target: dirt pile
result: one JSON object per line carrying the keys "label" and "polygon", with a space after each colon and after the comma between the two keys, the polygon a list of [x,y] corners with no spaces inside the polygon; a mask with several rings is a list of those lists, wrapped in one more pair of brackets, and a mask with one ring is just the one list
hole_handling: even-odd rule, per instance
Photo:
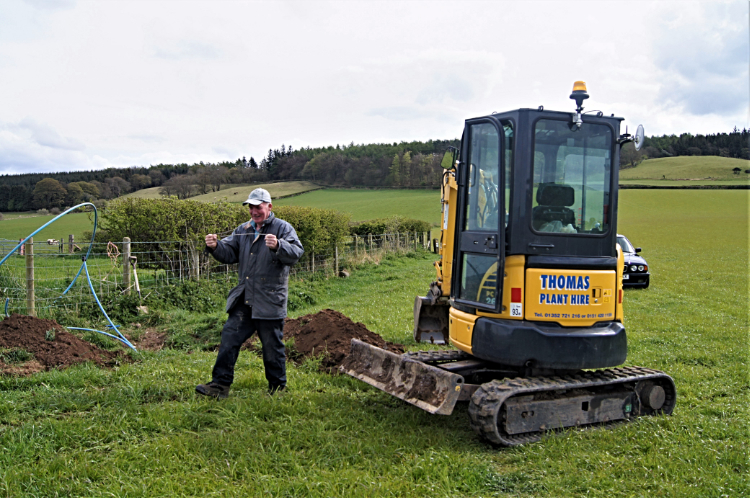
{"label": "dirt pile", "polygon": [[321,368],[331,373],[338,372],[338,368],[349,354],[351,345],[351,339],[354,338],[389,351],[399,354],[404,352],[403,345],[387,342],[380,335],[368,330],[363,323],[356,323],[338,311],[326,309],[317,313],[303,316],[292,320],[286,320],[284,328],[284,340],[294,339],[294,352],[288,352],[291,361],[298,361],[311,357],[322,356]]}
{"label": "dirt pile", "polygon": [[113,366],[122,354],[118,352],[109,352],[78,338],[53,320],[41,319],[14,313],[0,322],[0,373],[18,375],[28,375],[36,372],[53,368],[63,368],[90,360],[100,366]]}

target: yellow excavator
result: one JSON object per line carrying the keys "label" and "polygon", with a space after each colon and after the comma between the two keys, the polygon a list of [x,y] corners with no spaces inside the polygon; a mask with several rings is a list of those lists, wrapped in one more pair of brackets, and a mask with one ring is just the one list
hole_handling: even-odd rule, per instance
{"label": "yellow excavator", "polygon": [[643,415],[672,414],[677,396],[673,379],[661,371],[633,366],[614,368],[624,363],[628,352],[622,302],[623,252],[616,242],[617,222],[619,150],[622,145],[632,141],[639,150],[644,140],[642,125],[634,135],[619,132],[622,118],[596,111],[584,113],[582,104],[589,96],[584,82],[575,82],[571,98],[578,104],[574,113],[525,108],[466,120],[460,148],[447,151],[443,159],[442,220],[437,277],[426,296],[417,296],[414,308],[414,339],[418,342],[450,344],[453,348],[395,354],[355,340],[342,371],[433,414],[450,415],[458,401],[469,401],[470,424],[476,433],[497,446],[512,446],[537,441],[549,430],[610,424]]}

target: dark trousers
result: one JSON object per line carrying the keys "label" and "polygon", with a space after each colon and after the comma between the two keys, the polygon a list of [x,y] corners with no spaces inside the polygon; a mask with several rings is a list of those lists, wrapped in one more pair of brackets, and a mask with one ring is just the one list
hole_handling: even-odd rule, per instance
{"label": "dark trousers", "polygon": [[229,312],[229,317],[222,330],[221,341],[212,377],[213,382],[228,386],[232,384],[234,379],[234,369],[242,344],[257,331],[262,345],[262,353],[266,378],[272,391],[286,386],[285,346],[282,342],[284,319],[269,320],[259,319],[252,319],[252,308],[238,302]]}

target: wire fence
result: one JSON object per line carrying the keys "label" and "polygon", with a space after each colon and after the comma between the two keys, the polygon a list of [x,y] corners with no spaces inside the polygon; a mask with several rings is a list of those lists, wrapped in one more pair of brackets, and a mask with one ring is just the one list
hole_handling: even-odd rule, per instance
{"label": "wire fence", "polygon": [[[5,313],[18,313],[43,317],[59,317],[68,313],[77,315],[82,309],[96,306],[85,272],[81,272],[83,261],[90,244],[58,241],[30,241],[16,250],[18,241],[0,239],[0,258],[14,252],[0,268],[0,305]],[[113,296],[138,292],[142,296],[187,281],[210,281],[237,282],[238,264],[226,265],[215,260],[205,250],[205,246],[199,242],[168,241],[131,242],[127,238],[120,242],[94,243],[86,260],[92,286],[101,300],[108,300]],[[430,232],[413,232],[350,237],[332,253],[318,254],[308,250],[290,272],[290,278],[331,277],[340,275],[345,269],[370,261],[377,261],[388,254],[431,249],[435,243],[430,238]]]}

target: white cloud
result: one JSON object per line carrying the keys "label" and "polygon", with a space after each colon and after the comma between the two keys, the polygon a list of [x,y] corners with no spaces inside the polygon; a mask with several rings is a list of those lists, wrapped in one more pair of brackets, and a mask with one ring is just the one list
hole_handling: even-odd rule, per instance
{"label": "white cloud", "polygon": [[85,145],[80,141],[73,138],[67,138],[62,136],[52,127],[43,123],[37,123],[34,119],[26,117],[19,122],[17,126],[19,131],[28,132],[32,140],[39,145],[56,149],[73,150],[81,150],[85,149]]}
{"label": "white cloud", "polygon": [[522,107],[573,110],[569,95],[574,80],[586,80],[591,96],[585,107],[627,117],[630,127],[643,122],[648,133],[714,133],[748,125],[747,2],[643,2],[636,8],[616,2],[440,2],[378,2],[174,2],[170,1],[50,2],[0,1],[0,67],[3,77],[0,134],[0,171],[55,170],[181,162],[233,160],[241,156],[260,158],[283,143],[297,147],[460,137],[464,119]]}
{"label": "white cloud", "polygon": [[732,116],[736,114],[740,106],[748,108],[748,32],[747,17],[748,4],[734,3],[695,4],[675,11],[674,18],[660,30],[655,41],[655,59],[663,82],[658,98],[684,108],[690,114],[698,116],[713,114]]}

